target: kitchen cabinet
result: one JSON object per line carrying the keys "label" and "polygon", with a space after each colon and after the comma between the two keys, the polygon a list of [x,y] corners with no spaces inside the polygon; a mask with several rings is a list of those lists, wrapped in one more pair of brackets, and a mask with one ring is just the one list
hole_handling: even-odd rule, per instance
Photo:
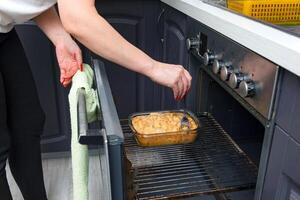
{"label": "kitchen cabinet", "polygon": [[[125,38],[130,42],[151,56],[157,59],[161,58],[161,50],[160,41],[158,35],[158,20],[160,9],[160,1],[156,0],[139,1],[139,0],[117,0],[113,1],[96,1],[96,7],[99,13]],[[105,65],[112,91],[114,99],[118,112],[119,118],[128,118],[128,115],[134,112],[149,110],[155,110],[159,109],[160,101],[158,97],[160,92],[160,87],[146,77],[130,71],[119,66],[109,61],[105,61]],[[110,45],[119,45],[114,43]],[[94,57],[98,57],[97,55],[93,55]]]}
{"label": "kitchen cabinet", "polygon": [[299,133],[300,126],[300,122],[299,124],[300,118],[300,89],[299,91],[300,85],[300,79],[297,75],[293,74],[292,73],[285,70],[283,73],[282,85],[280,91],[279,103],[278,110],[276,118],[276,123],[278,124],[298,142],[300,143],[300,131]]}
{"label": "kitchen cabinet", "polygon": [[262,199],[287,200],[296,200],[300,199],[300,175],[299,171],[300,161],[300,144],[296,141],[287,133],[283,129],[278,126],[276,126],[273,139],[272,148],[270,154],[269,162],[267,171],[265,181]]}
{"label": "kitchen cabinet", "polygon": [[300,175],[299,171],[300,161],[300,134],[299,130],[300,126],[299,124],[300,116],[300,78],[296,75],[282,69],[282,79],[279,94],[279,101],[275,119],[276,123],[270,155],[263,191],[263,199],[287,200],[285,199],[296,200],[300,199]]}
{"label": "kitchen cabinet", "polygon": [[[166,5],[161,6],[163,10],[161,16],[163,23],[163,36],[161,39],[163,47],[163,61],[169,63],[175,64],[179,64],[187,68],[188,64],[188,52],[186,47],[187,27],[187,16],[184,14]],[[182,107],[185,107],[185,102],[177,102],[174,100],[173,93],[169,88],[164,87],[162,88],[161,101],[162,102],[161,107],[163,109],[174,109]]]}
{"label": "kitchen cabinet", "polygon": [[68,151],[70,148],[70,134],[69,109],[67,96],[68,90],[62,87],[59,82],[59,70],[55,54],[55,50],[51,43],[36,25],[32,23],[26,23],[28,24],[17,25],[16,29],[23,45],[35,80],[41,105],[46,115],[46,119],[41,144],[42,142],[42,152],[47,152]]}

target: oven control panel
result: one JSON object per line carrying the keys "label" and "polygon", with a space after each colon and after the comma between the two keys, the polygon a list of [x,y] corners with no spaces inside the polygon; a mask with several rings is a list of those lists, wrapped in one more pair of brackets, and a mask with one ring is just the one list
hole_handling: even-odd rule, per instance
{"label": "oven control panel", "polygon": [[198,26],[198,32],[195,37],[187,38],[187,46],[190,52],[199,59],[199,65],[204,69],[220,83],[231,89],[231,92],[236,94],[249,104],[266,119],[270,119],[271,113],[271,108],[274,96],[277,79],[278,70],[278,66],[268,60],[246,48],[238,44],[226,37],[204,26]]}
{"label": "oven control panel", "polygon": [[[226,61],[219,59],[215,58],[212,65],[210,67],[214,74],[218,76],[223,81],[227,84],[233,89],[237,89],[236,90],[241,96],[245,98],[248,97],[254,97],[256,93],[256,84],[254,80],[251,79],[254,77],[254,73],[250,71],[252,70],[248,68],[247,72],[242,71],[242,67],[234,67],[234,66],[231,61]],[[204,60],[204,65],[208,66],[211,62],[206,62],[206,60]]]}

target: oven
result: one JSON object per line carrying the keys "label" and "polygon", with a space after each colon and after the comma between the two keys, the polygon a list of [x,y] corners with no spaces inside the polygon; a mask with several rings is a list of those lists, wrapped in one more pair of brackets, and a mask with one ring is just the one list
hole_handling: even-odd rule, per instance
{"label": "oven", "polygon": [[99,189],[103,195],[100,199],[127,200],[139,199],[143,200],[150,199],[230,199],[235,200],[260,199],[262,190],[272,136],[274,121],[274,105],[276,101],[279,68],[271,62],[207,27],[191,19],[188,30],[187,47],[189,51],[189,63],[188,68],[193,77],[193,89],[188,97],[189,107],[198,117],[202,127],[195,142],[191,144],[144,148],[138,146],[128,125],[128,119],[119,119],[112,95],[104,64],[99,60],[92,60],[91,64],[95,71],[95,81],[100,103],[100,121],[97,128],[90,128],[86,121],[84,106],[84,93],[79,100],[78,105],[80,122],[78,139],[83,144],[95,144],[99,146],[102,185]]}

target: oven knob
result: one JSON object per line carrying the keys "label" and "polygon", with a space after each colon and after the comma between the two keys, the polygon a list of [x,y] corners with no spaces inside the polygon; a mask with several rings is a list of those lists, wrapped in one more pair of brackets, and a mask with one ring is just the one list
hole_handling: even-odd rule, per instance
{"label": "oven knob", "polygon": [[241,81],[239,88],[239,90],[238,88],[240,94],[244,97],[251,97],[255,95],[256,89],[255,82],[251,80],[247,81]]}
{"label": "oven knob", "polygon": [[221,66],[222,62],[223,61],[214,60],[213,64],[212,69],[215,74],[218,74],[220,71]]}
{"label": "oven knob", "polygon": [[229,83],[230,87],[235,89],[239,87],[240,83],[245,80],[246,81],[250,80],[250,77],[247,75],[240,73],[231,73],[229,77]]}
{"label": "oven knob", "polygon": [[228,68],[226,67],[231,67],[231,63],[222,61],[220,60],[215,59],[213,63],[212,69],[215,74],[219,74],[222,67]]}
{"label": "oven knob", "polygon": [[199,51],[200,46],[201,42],[199,37],[195,38],[188,38],[186,41],[186,45],[188,50],[192,50],[194,49]]}
{"label": "oven knob", "polygon": [[217,56],[210,52],[206,52],[205,54],[204,52],[203,58],[203,62],[205,66],[212,64],[213,64],[214,60],[219,56]]}
{"label": "oven knob", "polygon": [[220,72],[220,74],[221,80],[226,81],[228,81],[230,77],[230,76],[233,72],[233,68],[230,64],[229,66],[222,66]]}

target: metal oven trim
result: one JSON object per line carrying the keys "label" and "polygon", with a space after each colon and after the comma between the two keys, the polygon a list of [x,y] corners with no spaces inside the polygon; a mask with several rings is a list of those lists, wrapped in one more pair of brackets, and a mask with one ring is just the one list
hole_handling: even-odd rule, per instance
{"label": "metal oven trim", "polygon": [[279,97],[281,88],[282,76],[282,71],[280,68],[277,72],[277,78],[276,83],[274,87],[273,99],[271,107],[270,112],[271,117],[266,126],[265,132],[264,135],[263,147],[261,152],[259,169],[258,174],[255,193],[254,200],[260,200],[262,196],[266,173],[271,149],[274,132],[275,126],[275,118],[277,109],[279,102]]}

